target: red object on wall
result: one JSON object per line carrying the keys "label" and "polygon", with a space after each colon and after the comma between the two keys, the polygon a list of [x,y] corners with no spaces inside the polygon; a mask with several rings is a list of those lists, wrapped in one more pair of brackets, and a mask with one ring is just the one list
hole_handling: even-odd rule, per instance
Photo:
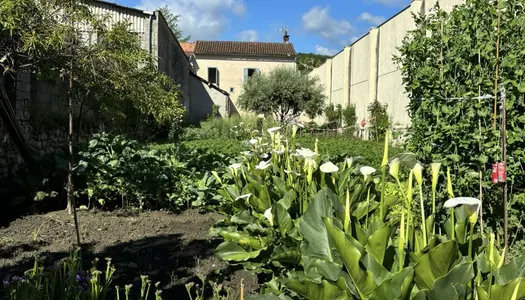
{"label": "red object on wall", "polygon": [[498,182],[498,165],[499,164],[496,163],[492,164],[492,182],[493,184],[497,184]]}
{"label": "red object on wall", "polygon": [[506,182],[506,165],[504,162],[500,162],[499,161],[497,170],[498,176],[498,182]]}
{"label": "red object on wall", "polygon": [[365,127],[366,125],[366,121],[364,118],[360,123],[361,127]]}

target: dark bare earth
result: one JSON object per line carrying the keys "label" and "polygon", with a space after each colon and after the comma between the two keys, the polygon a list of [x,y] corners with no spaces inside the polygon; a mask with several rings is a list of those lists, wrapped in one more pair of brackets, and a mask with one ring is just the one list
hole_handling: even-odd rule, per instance
{"label": "dark bare earth", "polygon": [[[220,282],[233,291],[233,299],[239,299],[240,281],[244,277],[245,295],[258,289],[257,278],[241,270],[233,270],[214,256],[213,251],[219,241],[210,239],[207,233],[215,222],[221,219],[220,215],[211,213],[202,214],[195,210],[190,210],[178,215],[159,211],[139,213],[125,211],[119,212],[83,211],[78,212],[81,237],[84,247],[82,251],[84,263],[89,267],[94,258],[100,258],[100,268],[104,267],[106,257],[111,257],[116,269],[114,284],[121,286],[131,283],[137,291],[140,287],[140,275],[149,275],[153,282],[160,281],[163,299],[189,299],[186,293],[185,284],[192,281],[200,283],[196,276],[208,276],[208,279]],[[74,229],[73,217],[61,210],[43,215],[31,215],[11,222],[8,227],[0,228],[0,280],[9,275],[20,275],[33,266],[35,256],[42,258],[48,264],[65,257],[73,247],[76,239]],[[37,231],[36,241],[32,238]]]}

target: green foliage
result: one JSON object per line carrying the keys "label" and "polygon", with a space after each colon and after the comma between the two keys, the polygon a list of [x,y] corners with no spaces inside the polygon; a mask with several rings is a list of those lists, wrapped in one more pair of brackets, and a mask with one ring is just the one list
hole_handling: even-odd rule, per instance
{"label": "green foliage", "polygon": [[[412,119],[412,125],[409,130],[409,146],[424,162],[441,161],[450,166],[457,192],[466,195],[479,195],[479,171],[482,175],[483,203],[484,222],[497,233],[502,234],[503,210],[509,211],[510,240],[524,238],[523,221],[525,215],[523,161],[525,154],[525,110],[523,77],[525,68],[520,62],[525,59],[525,53],[521,50],[525,42],[525,29],[522,25],[525,20],[525,14],[521,8],[524,4],[522,0],[501,1],[501,20],[499,61],[496,60],[496,50],[497,32],[494,28],[498,18],[497,5],[481,0],[475,0],[459,6],[449,13],[436,8],[436,13],[415,18],[417,28],[406,36],[396,60],[400,65],[407,94],[410,98],[408,109]],[[502,160],[500,123],[501,119],[501,97],[498,96],[496,129],[493,122],[494,99],[477,100],[478,93],[494,95],[495,63],[499,63],[499,82],[506,92],[507,130],[508,152],[507,175],[509,190],[509,207],[502,207],[502,186],[491,184],[491,164]]]}
{"label": "green foliage", "polygon": [[323,94],[323,89],[317,78],[309,78],[308,75],[289,67],[279,67],[266,74],[262,74],[251,77],[244,83],[242,93],[239,98],[238,104],[242,109],[269,116],[273,116],[281,123],[290,121],[304,112],[313,117],[321,113],[325,97]]}
{"label": "green foliage", "polygon": [[319,67],[326,62],[326,60],[330,58],[330,56],[320,55],[321,54],[305,53],[298,53],[296,59],[297,67],[299,71],[303,72],[308,73],[315,69]]}
{"label": "green foliage", "polygon": [[191,207],[201,207],[207,204],[211,205],[219,199],[213,194],[215,182],[210,172],[225,164],[224,157],[217,155],[209,155],[200,151],[189,151],[185,149],[177,149],[173,147],[158,147],[162,150],[150,149],[140,149],[135,141],[129,141],[120,136],[111,137],[105,134],[96,135],[89,143],[88,149],[80,154],[81,159],[76,168],[77,173],[85,182],[85,187],[79,186],[81,194],[85,194],[91,203],[105,208],[122,207],[126,208],[130,206],[142,209],[162,209],[179,210]]}
{"label": "green foliage", "polygon": [[181,15],[175,15],[167,5],[163,5],[165,6],[158,8],[160,12],[161,12],[167,23],[169,27],[179,42],[187,42],[191,39],[191,35],[185,36],[182,30],[179,26],[180,20]]}
{"label": "green foliage", "polygon": [[[211,230],[225,241],[216,248],[216,256],[271,280],[264,285],[262,299],[287,299],[291,297],[298,299],[441,299],[522,299],[525,295],[523,266],[525,257],[518,258],[505,265],[493,235],[481,238],[474,231],[478,226],[476,218],[478,211],[469,204],[450,209],[455,212],[443,223],[434,223],[432,216],[425,218],[423,206],[421,222],[417,224],[411,212],[414,201],[424,203],[430,196],[423,193],[424,179],[421,166],[412,153],[401,153],[389,159],[389,148],[385,146],[382,172],[362,164],[358,157],[331,162],[324,160],[314,151],[296,147],[293,135],[290,143],[283,143],[283,137],[274,130],[253,146],[252,151],[228,167],[226,174],[217,178],[223,188],[219,191],[225,200],[219,211],[228,216]],[[420,192],[417,200],[413,196],[416,186]],[[439,228],[444,234],[433,233],[435,226]],[[407,170],[411,171],[408,178],[403,177]],[[263,158],[265,153],[272,153],[271,157]]]}
{"label": "green foliage", "polygon": [[[18,1],[8,0],[0,3],[0,14],[2,18],[0,25],[0,38],[5,42],[0,50],[1,64],[3,72],[14,72],[30,69],[37,79],[52,82],[60,80],[68,82],[70,77],[73,82],[72,94],[78,109],[76,118],[81,128],[85,115],[96,119],[97,123],[102,123],[117,132],[124,132],[129,128],[135,129],[141,120],[151,118],[158,124],[181,122],[185,110],[179,102],[181,95],[180,87],[168,76],[159,73],[150,54],[142,50],[140,37],[130,30],[128,22],[113,23],[110,29],[106,25],[106,18],[99,18],[92,14],[87,4],[82,1],[51,0],[43,3],[27,0]],[[82,28],[87,28],[97,33],[98,43],[84,43],[86,35]]]}
{"label": "green foliage", "polygon": [[343,112],[342,105],[338,103],[335,107],[332,103],[328,105],[327,105],[324,112],[325,114],[326,120],[327,118],[329,128],[339,128],[342,126],[343,116]]}
{"label": "green foliage", "polygon": [[377,140],[384,136],[386,132],[390,126],[390,119],[387,112],[387,104],[381,104],[377,99],[368,106],[368,111],[370,115],[370,121],[369,119],[371,129],[370,130],[371,138]]}
{"label": "green foliage", "polygon": [[353,132],[355,129],[356,123],[357,121],[356,108],[354,104],[351,104],[346,107],[342,110],[343,119],[345,126]]}
{"label": "green foliage", "polygon": [[[116,269],[111,263],[111,259],[106,259],[106,264],[103,271],[97,270],[98,258],[94,261],[92,267],[86,271],[83,270],[81,261],[77,255],[77,252],[72,252],[70,256],[62,260],[55,265],[48,267],[41,266],[39,260],[35,258],[35,263],[32,269],[25,272],[24,276],[15,276],[4,279],[3,286],[4,295],[9,299],[14,300],[28,300],[33,299],[52,300],[56,299],[73,300],[102,300],[106,299],[110,289],[116,288],[118,300],[122,294],[127,300],[131,295],[132,284],[126,286],[125,288],[113,287],[112,282]],[[147,299],[151,291],[156,300],[161,299],[161,290],[158,289],[158,284],[155,284],[155,290],[152,289],[152,284],[147,275],[141,275],[141,289],[143,292],[140,299]]]}
{"label": "green foliage", "polygon": [[210,118],[207,120],[200,123],[200,127],[196,128],[186,128],[182,136],[183,140],[187,141],[207,139],[215,139],[219,140],[226,139],[230,139],[245,140],[250,139],[254,131],[259,130],[257,131],[264,130],[277,126],[277,122],[270,118],[261,119],[254,116],[232,116],[228,118]]}

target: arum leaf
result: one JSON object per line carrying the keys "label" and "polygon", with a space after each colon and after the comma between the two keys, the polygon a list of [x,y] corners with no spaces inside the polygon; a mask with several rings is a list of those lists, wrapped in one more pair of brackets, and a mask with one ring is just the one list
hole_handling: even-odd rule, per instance
{"label": "arum leaf", "polygon": [[411,290],[412,290],[414,274],[414,270],[411,266],[403,269],[399,272],[395,274],[389,279],[386,280],[380,285],[376,288],[370,298],[370,300],[395,300],[408,299]]}
{"label": "arum leaf", "polygon": [[437,279],[434,283],[432,290],[427,292],[427,299],[430,300],[453,299],[466,299],[466,295],[458,295],[458,291],[456,287],[459,285],[464,285],[465,287],[464,291],[466,291],[466,285],[475,277],[474,273],[473,262],[466,262],[461,264],[457,265],[453,268],[443,277]]}
{"label": "arum leaf", "polygon": [[335,227],[331,219],[325,217],[323,220],[329,235],[342,259],[355,287],[356,287],[358,293],[361,298],[368,298],[376,287],[372,273],[361,268],[362,264],[360,263],[361,253],[354,245],[357,241],[350,241],[354,239],[350,235],[345,235],[343,231]]}
{"label": "arum leaf", "polygon": [[327,194],[332,192],[327,189],[323,189],[316,195],[314,200],[310,205],[303,216],[298,223],[298,231],[304,238],[301,248],[303,257],[305,272],[310,275],[319,274],[332,281],[337,281],[339,277],[342,267],[338,253],[334,250],[323,222],[321,217],[331,217],[333,213],[332,204],[330,199]]}
{"label": "arum leaf", "polygon": [[458,246],[456,240],[451,240],[439,245],[431,250],[426,254],[422,256],[414,268],[415,272],[415,281],[419,289],[431,289],[435,280],[446,275],[455,264],[459,257],[458,252]]}
{"label": "arum leaf", "polygon": [[[514,259],[509,263],[496,270],[494,274],[495,278],[497,284],[505,284],[514,279],[521,277],[525,277],[525,255]],[[521,283],[525,286],[525,281]]]}
{"label": "arum leaf", "polygon": [[225,241],[218,246],[215,250],[217,257],[222,260],[229,261],[246,261],[250,259],[255,258],[260,254],[261,250],[251,251],[247,251],[237,244],[229,241]]}
{"label": "arum leaf", "polygon": [[392,226],[384,225],[373,233],[368,239],[368,243],[365,245],[367,252],[371,254],[379,263],[379,264],[383,264],[385,253],[389,243],[390,236],[392,231]]}
{"label": "arum leaf", "polygon": [[493,285],[492,290],[491,299],[504,300],[502,299],[517,300],[525,298],[525,277],[521,277],[511,280],[505,284],[501,284]]}
{"label": "arum leaf", "polygon": [[272,209],[273,212],[275,225],[277,225],[281,234],[282,237],[285,237],[287,232],[291,230],[293,226],[292,220],[288,212],[281,204],[277,203],[275,203]]}
{"label": "arum leaf", "polygon": [[348,299],[348,295],[344,292],[340,290],[338,286],[331,283],[323,279],[320,284],[309,281],[302,282],[297,279],[291,279],[285,284],[289,289],[306,298],[310,300],[337,300]]}
{"label": "arum leaf", "polygon": [[233,241],[242,246],[248,246],[252,248],[253,249],[257,250],[261,249],[265,247],[268,241],[261,238],[256,238],[251,236],[247,233],[243,233],[226,231],[221,231],[217,234],[221,236],[227,241]]}

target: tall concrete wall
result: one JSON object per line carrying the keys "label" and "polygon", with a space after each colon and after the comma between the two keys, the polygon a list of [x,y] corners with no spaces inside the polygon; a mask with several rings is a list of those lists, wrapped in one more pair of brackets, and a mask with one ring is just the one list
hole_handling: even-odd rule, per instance
{"label": "tall concrete wall", "polygon": [[192,123],[197,123],[207,118],[213,112],[213,105],[219,106],[219,113],[221,117],[229,117],[229,112],[230,100],[229,95],[216,89],[209,85],[203,80],[197,76],[190,76],[190,82],[191,98],[193,103],[198,103],[198,105],[192,105],[188,113],[189,115],[189,121]]}
{"label": "tall concrete wall", "polygon": [[[356,105],[357,122],[369,119],[368,106],[376,99],[388,106],[388,113],[395,125],[407,126],[411,123],[407,111],[409,100],[405,92],[399,67],[395,64],[392,58],[399,53],[398,49],[408,31],[415,29],[415,24],[411,14],[425,14],[432,13],[434,7],[438,1],[442,9],[449,11],[459,4],[463,4],[466,0],[413,0],[410,5],[376,28],[372,28],[369,32],[329,60],[325,64],[311,72],[311,76],[319,76],[321,85],[325,86],[326,103],[342,104],[344,108],[350,104]],[[325,72],[329,65],[331,66],[331,73]]]}

